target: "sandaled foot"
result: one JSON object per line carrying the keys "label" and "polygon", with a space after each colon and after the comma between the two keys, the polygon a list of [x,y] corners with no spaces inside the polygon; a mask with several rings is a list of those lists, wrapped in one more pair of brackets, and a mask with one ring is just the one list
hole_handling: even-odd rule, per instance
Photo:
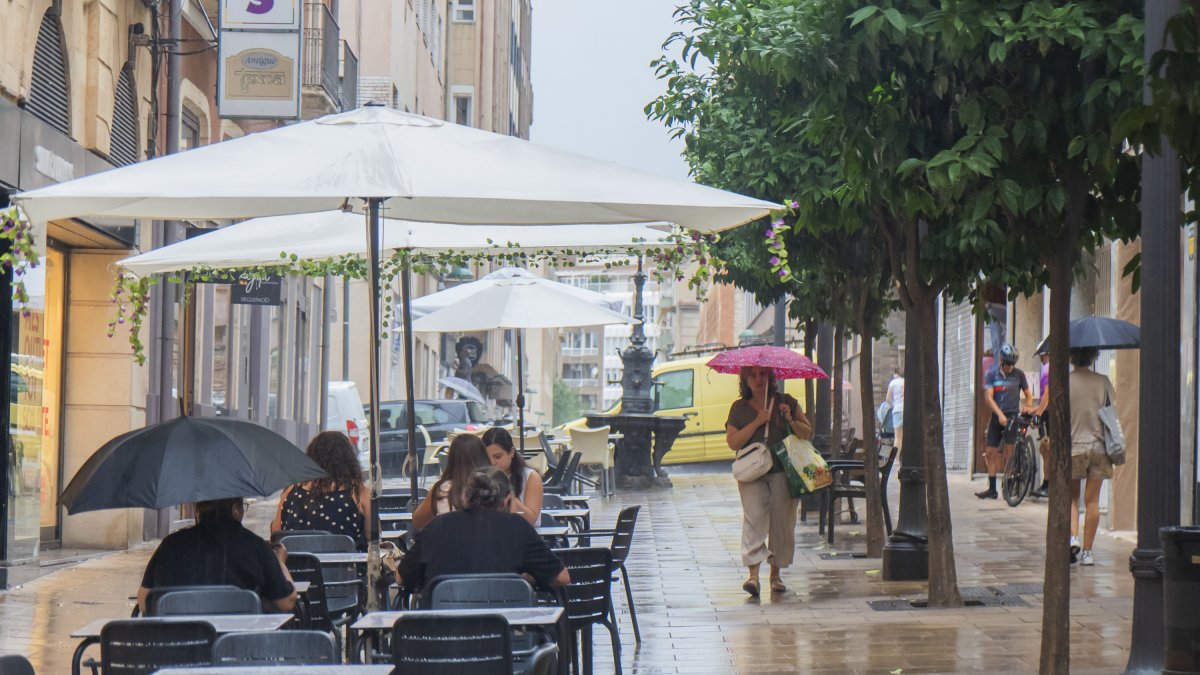
{"label": "sandaled foot", "polygon": [[758,597],[760,594],[760,587],[758,579],[749,579],[743,583],[742,589],[753,597]]}
{"label": "sandaled foot", "polygon": [[785,592],[787,588],[783,581],[778,577],[772,577],[770,580],[770,588],[773,593],[780,593]]}

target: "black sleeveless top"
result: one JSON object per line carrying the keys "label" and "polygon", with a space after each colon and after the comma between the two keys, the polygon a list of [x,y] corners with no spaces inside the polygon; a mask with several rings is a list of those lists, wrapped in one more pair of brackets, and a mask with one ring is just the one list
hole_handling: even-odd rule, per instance
{"label": "black sleeveless top", "polygon": [[298,484],[288,494],[285,500],[281,520],[283,530],[324,530],[334,534],[342,534],[352,537],[359,548],[366,549],[365,517],[359,511],[351,489],[329,492],[313,492]]}

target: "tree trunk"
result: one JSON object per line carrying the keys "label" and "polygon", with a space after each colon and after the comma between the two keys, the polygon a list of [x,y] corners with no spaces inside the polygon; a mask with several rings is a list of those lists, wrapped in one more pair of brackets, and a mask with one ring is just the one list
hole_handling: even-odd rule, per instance
{"label": "tree trunk", "polygon": [[875,441],[875,405],[873,375],[873,336],[863,320],[859,312],[857,331],[861,338],[859,387],[862,412],[862,437],[864,445],[864,477],[866,513],[865,517],[868,558],[881,558],[885,539],[882,505],[880,499],[879,472],[876,468],[878,460]]}
{"label": "tree trunk", "polygon": [[921,405],[924,417],[924,460],[929,542],[929,572],[928,603],[930,607],[958,607],[963,605],[957,582],[943,438],[943,422],[941,414],[936,307],[938,294],[930,292],[913,294],[913,307],[921,328],[921,349],[923,372],[917,374],[905,373],[909,377],[916,376],[921,378],[921,400],[912,402]]}
{"label": "tree trunk", "polygon": [[846,449],[842,442],[844,433],[843,421],[844,395],[844,374],[843,365],[845,348],[844,329],[840,322],[834,332],[834,345],[832,382],[833,386],[832,399],[832,419],[831,456],[843,459]]}

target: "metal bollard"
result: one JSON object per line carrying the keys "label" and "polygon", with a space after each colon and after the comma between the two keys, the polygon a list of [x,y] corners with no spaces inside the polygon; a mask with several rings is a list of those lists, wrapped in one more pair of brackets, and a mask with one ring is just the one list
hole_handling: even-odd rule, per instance
{"label": "metal bollard", "polygon": [[1163,545],[1164,637],[1165,641],[1164,666],[1163,675],[1173,675],[1187,673],[1200,673],[1200,613],[1195,609],[1200,603],[1200,527],[1171,526],[1161,528],[1159,532]]}

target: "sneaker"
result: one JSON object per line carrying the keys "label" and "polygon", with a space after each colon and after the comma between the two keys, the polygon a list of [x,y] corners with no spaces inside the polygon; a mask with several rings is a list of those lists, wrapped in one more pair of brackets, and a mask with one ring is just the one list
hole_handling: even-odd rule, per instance
{"label": "sneaker", "polygon": [[1032,497],[1039,498],[1044,498],[1048,497],[1048,488],[1044,483],[1043,485],[1035,489],[1030,493]]}
{"label": "sneaker", "polygon": [[975,496],[980,499],[997,499],[998,495],[997,491],[989,488],[981,492],[975,493]]}
{"label": "sneaker", "polygon": [[1094,561],[1092,553],[1090,550],[1083,550],[1078,563],[1082,566],[1094,566]]}
{"label": "sneaker", "polygon": [[1078,561],[1081,549],[1080,539],[1076,536],[1072,536],[1070,539],[1070,562],[1073,564]]}

